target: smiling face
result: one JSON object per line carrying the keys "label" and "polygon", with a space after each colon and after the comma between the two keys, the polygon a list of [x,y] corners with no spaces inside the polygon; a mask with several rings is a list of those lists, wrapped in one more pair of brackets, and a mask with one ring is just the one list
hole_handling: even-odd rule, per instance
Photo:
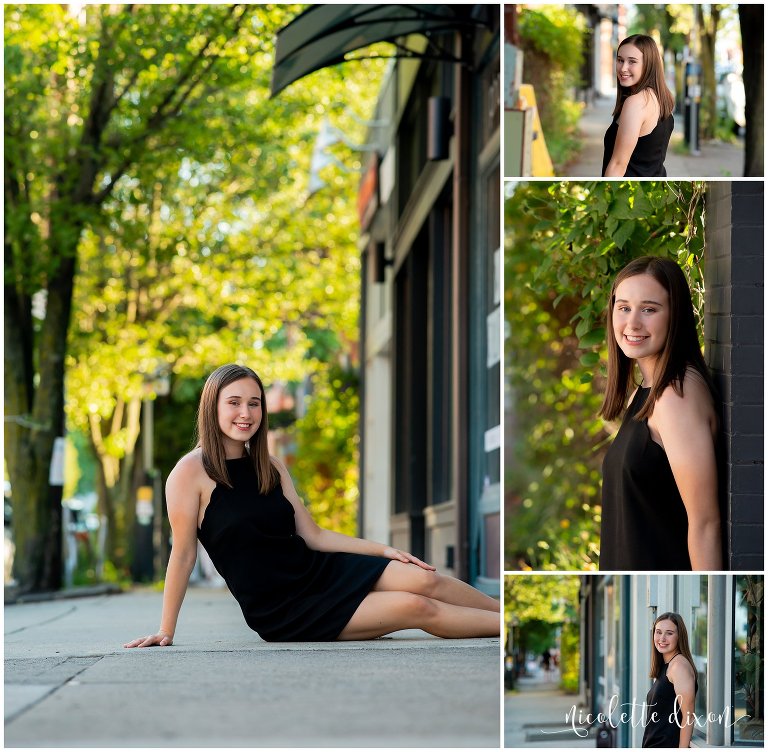
{"label": "smiling face", "polygon": [[674,622],[668,619],[663,619],[656,623],[653,636],[654,645],[662,656],[666,663],[678,652],[678,630]]}
{"label": "smiling face", "polygon": [[616,59],[616,73],[619,84],[625,87],[629,88],[638,84],[642,78],[643,70],[643,52],[637,47],[630,42],[619,47]]}
{"label": "smiling face", "polygon": [[227,459],[239,458],[243,453],[244,443],[253,437],[257,431],[262,421],[262,393],[258,383],[253,379],[246,377],[233,382],[222,388],[219,394],[217,405],[218,424],[223,436]]}
{"label": "smiling face", "polygon": [[613,331],[620,350],[629,358],[637,360],[645,379],[652,378],[653,367],[665,344],[669,328],[669,296],[665,288],[650,274],[639,274],[627,278],[620,282],[616,288],[612,317]]}

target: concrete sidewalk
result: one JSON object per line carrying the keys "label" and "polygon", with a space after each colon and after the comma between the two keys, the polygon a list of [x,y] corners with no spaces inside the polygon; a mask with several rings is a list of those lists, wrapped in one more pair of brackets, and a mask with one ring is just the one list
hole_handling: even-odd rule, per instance
{"label": "concrete sidewalk", "polygon": [[571,723],[566,721],[566,714],[576,709],[576,721],[580,705],[580,698],[576,695],[567,695],[559,689],[559,676],[554,672],[546,673],[540,668],[534,676],[518,678],[516,690],[506,693],[504,703],[504,748],[595,748],[594,729],[590,731],[577,723],[578,734],[574,731]]}
{"label": "concrete sidewalk", "polygon": [[126,594],[10,605],[5,608],[5,743],[6,747],[112,747],[237,746],[260,747],[499,747],[500,656],[498,639],[442,640],[413,629],[374,641],[333,643],[266,643],[247,627],[235,599],[226,590],[190,589],[183,604],[174,647],[127,650],[122,643],[155,630],[160,617],[162,594],[143,589]]}
{"label": "concrete sidewalk", "polygon": [[[734,144],[717,141],[704,142],[700,144],[700,156],[694,156],[688,153],[678,153],[683,143],[683,116],[675,113],[675,128],[671,138],[665,162],[668,178],[739,177],[743,175],[744,163],[744,144]],[[563,177],[586,177],[599,178],[603,159],[603,138],[606,130],[611,122],[611,115],[615,102],[615,98],[603,97],[586,107],[579,124],[583,142],[583,148],[577,159],[568,165],[563,172]]]}

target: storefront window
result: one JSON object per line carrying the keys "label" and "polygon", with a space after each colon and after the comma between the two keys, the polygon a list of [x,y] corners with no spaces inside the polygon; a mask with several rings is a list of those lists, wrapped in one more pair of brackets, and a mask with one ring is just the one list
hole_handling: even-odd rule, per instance
{"label": "storefront window", "polygon": [[764,655],[762,638],[763,626],[763,596],[764,578],[760,575],[743,575],[735,577],[734,597],[733,652],[733,743],[764,743]]}
{"label": "storefront window", "polygon": [[[698,718],[706,717],[708,667],[707,662],[708,606],[708,578],[704,576],[698,576],[698,586],[699,592],[698,605],[692,609],[693,613],[693,621],[690,632],[690,646],[697,673],[698,689],[695,702],[695,712]],[[697,725],[694,734],[701,735],[705,734],[705,728]]]}

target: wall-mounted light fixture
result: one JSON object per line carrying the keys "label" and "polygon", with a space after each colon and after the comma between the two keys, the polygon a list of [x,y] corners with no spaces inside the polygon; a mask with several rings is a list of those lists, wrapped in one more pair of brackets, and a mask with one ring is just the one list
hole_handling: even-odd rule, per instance
{"label": "wall-mounted light fixture", "polygon": [[450,119],[451,103],[449,98],[444,96],[433,96],[428,99],[428,123],[427,146],[427,160],[432,161],[448,160],[450,139],[453,134],[453,125]]}
{"label": "wall-mounted light fixture", "polygon": [[372,242],[371,247],[371,260],[373,268],[373,279],[375,283],[385,283],[385,273],[386,267],[393,265],[393,259],[386,258],[385,252],[386,246],[384,242]]}

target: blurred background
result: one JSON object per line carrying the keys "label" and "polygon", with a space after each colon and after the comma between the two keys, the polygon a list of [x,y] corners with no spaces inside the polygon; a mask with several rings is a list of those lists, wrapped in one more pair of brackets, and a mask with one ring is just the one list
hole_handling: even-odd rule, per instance
{"label": "blurred background", "polygon": [[505,176],[600,176],[604,136],[616,100],[615,53],[621,40],[636,33],[651,35],[660,47],[668,86],[676,99],[675,124],[666,162],[668,177],[763,176],[763,5],[742,4],[513,4],[505,5]]}
{"label": "blurred background", "polygon": [[[31,593],[104,583],[161,582],[170,546],[163,483],[178,458],[192,448],[197,402],[206,376],[221,364],[238,361],[257,370],[267,387],[271,450],[287,462],[303,498],[320,525],[404,547],[492,593],[499,594],[500,447],[499,8],[488,6],[104,5],[5,6],[5,592]],[[202,556],[198,581],[218,582]]]}
{"label": "blurred background", "polygon": [[602,459],[620,424],[598,418],[604,392],[607,357],[604,314],[613,278],[633,258],[644,255],[666,256],[679,263],[689,281],[704,355],[720,392],[724,465],[720,468],[722,529],[727,547],[726,569],[763,571],[763,538],[763,187],[761,181],[714,182],[673,181],[511,182],[506,183],[505,218],[505,319],[504,378],[505,570],[595,570],[599,563]]}
{"label": "blurred background", "polygon": [[[655,574],[566,576],[562,575],[507,574],[505,578],[505,657],[504,744],[512,748],[640,747],[644,731],[646,695],[651,686],[651,634],[654,620],[665,611],[679,613],[685,622],[698,681],[695,709],[697,719],[691,746],[745,747],[762,745],[764,738],[764,696],[762,686],[764,667],[764,578],[762,574],[738,575]],[[608,721],[596,720],[599,713]]]}

